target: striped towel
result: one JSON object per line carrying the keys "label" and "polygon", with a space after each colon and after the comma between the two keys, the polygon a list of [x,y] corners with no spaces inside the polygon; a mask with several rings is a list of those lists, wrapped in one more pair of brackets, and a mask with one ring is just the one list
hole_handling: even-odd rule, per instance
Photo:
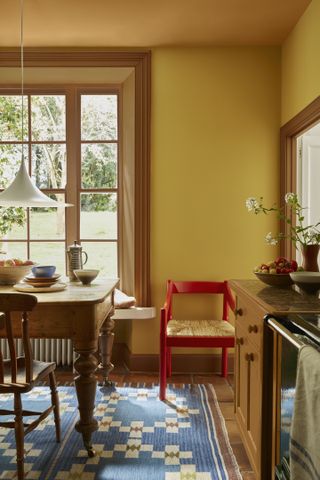
{"label": "striped towel", "polygon": [[320,352],[316,349],[310,346],[303,346],[299,353],[294,408],[291,428],[290,441],[290,466],[291,480],[320,480]]}

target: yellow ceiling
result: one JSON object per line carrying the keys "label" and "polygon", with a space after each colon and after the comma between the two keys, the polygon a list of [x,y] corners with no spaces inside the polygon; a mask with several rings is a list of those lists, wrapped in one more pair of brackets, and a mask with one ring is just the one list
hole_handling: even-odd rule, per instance
{"label": "yellow ceiling", "polygon": [[[34,47],[64,46],[93,47],[144,47],[167,46],[251,45],[279,45],[286,37],[307,7],[311,0],[24,0],[25,46]],[[0,47],[13,47],[19,45],[19,30],[20,0],[0,0]]]}

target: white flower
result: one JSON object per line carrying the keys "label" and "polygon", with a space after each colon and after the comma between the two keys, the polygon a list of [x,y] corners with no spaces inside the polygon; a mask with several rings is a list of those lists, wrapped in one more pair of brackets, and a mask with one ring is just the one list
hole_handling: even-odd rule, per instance
{"label": "white flower", "polygon": [[276,245],[278,244],[278,240],[276,238],[272,236],[272,232],[269,232],[266,236],[265,238],[266,242],[270,245]]}
{"label": "white flower", "polygon": [[260,205],[258,201],[255,197],[249,197],[246,201],[246,207],[249,212],[252,211],[256,212],[255,213],[259,212],[260,208]]}
{"label": "white flower", "polygon": [[[280,240],[287,238],[291,240],[294,244],[303,246],[305,245],[320,244],[320,220],[313,225],[306,225],[305,217],[304,213],[305,207],[301,206],[297,194],[292,192],[285,193],[284,199],[287,207],[281,206],[280,208],[275,205],[269,208],[265,207],[263,204],[263,197],[258,198],[250,197],[246,200],[246,206],[249,212],[252,212],[256,214],[262,213],[267,214],[270,212],[275,212],[280,220],[281,219],[286,225],[286,229],[284,233],[279,233],[274,237],[270,231],[265,238],[266,242],[270,245],[277,245]],[[291,213],[287,214],[287,209]]]}
{"label": "white flower", "polygon": [[308,243],[311,244],[315,244],[319,243],[320,236],[319,232],[316,228],[312,227],[308,230],[307,235]]}
{"label": "white flower", "polygon": [[296,203],[297,199],[297,197],[295,193],[289,192],[285,194],[285,202],[290,205],[292,205]]}

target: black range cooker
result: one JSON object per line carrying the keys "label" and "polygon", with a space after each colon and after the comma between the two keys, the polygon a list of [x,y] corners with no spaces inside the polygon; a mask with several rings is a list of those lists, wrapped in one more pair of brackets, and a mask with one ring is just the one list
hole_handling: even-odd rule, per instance
{"label": "black range cooker", "polygon": [[279,425],[279,438],[277,439],[278,451],[278,463],[275,469],[274,478],[284,480],[290,479],[289,444],[295,392],[297,365],[299,349],[304,345],[310,345],[316,348],[320,348],[320,315],[304,313],[302,314],[293,314],[281,317],[268,315],[264,318],[268,327],[273,330],[277,337],[281,339],[281,347],[279,351],[281,366],[278,381],[278,389],[279,393],[278,400],[278,412],[280,412]]}

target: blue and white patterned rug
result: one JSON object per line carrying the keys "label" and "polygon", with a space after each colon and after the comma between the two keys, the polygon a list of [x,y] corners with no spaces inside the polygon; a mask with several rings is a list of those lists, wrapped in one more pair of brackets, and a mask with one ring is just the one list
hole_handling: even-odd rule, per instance
{"label": "blue and white patterned rug", "polygon": [[[56,444],[53,417],[49,417],[25,438],[26,457],[25,462],[26,479],[41,480],[94,480],[237,480],[242,478],[230,445],[223,420],[213,387],[209,385],[186,385],[181,388],[168,387],[166,404],[158,400],[158,386],[139,388],[128,386],[98,389],[97,393],[95,415],[99,422],[99,430],[93,434],[93,442],[96,453],[95,458],[89,458],[83,447],[82,438],[74,429],[78,414],[74,387],[59,387],[62,428],[62,443]],[[15,444],[13,430],[0,428],[0,479],[15,479]],[[42,408],[50,402],[49,388],[37,387],[25,397],[24,407],[35,410]],[[5,395],[0,395],[0,408],[7,406],[11,399]]]}

